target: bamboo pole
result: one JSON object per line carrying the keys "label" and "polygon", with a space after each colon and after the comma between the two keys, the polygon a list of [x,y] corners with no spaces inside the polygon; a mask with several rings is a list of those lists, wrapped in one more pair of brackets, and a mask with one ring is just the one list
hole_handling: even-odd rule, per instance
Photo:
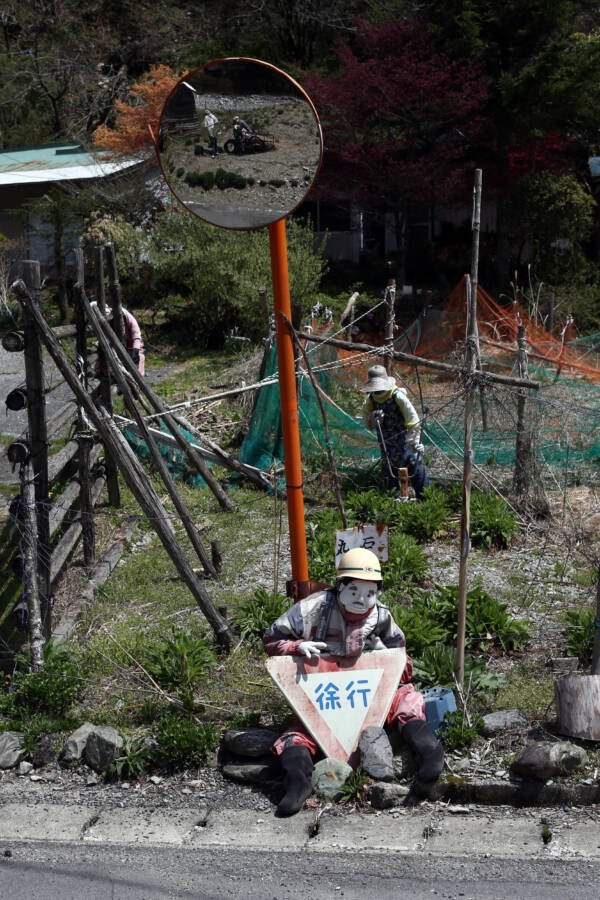
{"label": "bamboo pole", "polygon": [[209,577],[216,578],[217,574],[210,556],[204,546],[185,505],[179,494],[158,446],[137,407],[127,380],[119,365],[119,361],[104,333],[100,320],[101,313],[95,313],[88,301],[84,291],[80,291],[80,298],[113,376],[122,394],[126,405],[141,432],[143,438],[146,442],[154,465],[165,486],[205,572]]}
{"label": "bamboo pole", "polygon": [[392,374],[392,355],[394,347],[395,306],[396,290],[396,279],[390,279],[385,290],[385,297],[387,305],[387,315],[384,340],[384,344],[386,348],[385,366],[388,375]]}
{"label": "bamboo pole", "polygon": [[[518,390],[517,399],[517,413],[515,459],[513,486],[517,495],[522,496],[527,495],[530,485],[531,437],[525,425],[525,417],[527,397],[526,388]],[[519,324],[518,329],[517,374],[521,379],[527,379],[528,374],[525,327]]]}
{"label": "bamboo pole", "polygon": [[[391,354],[393,359],[426,368],[439,371],[453,377],[460,376],[464,370],[460,367],[417,356],[399,351],[395,351]],[[317,336],[304,332],[298,332],[299,338],[314,343],[327,343],[332,346],[350,350],[360,353],[376,353],[382,356],[384,352],[380,346],[344,341],[337,339]],[[538,390],[540,386],[536,381],[523,381],[519,379],[494,373],[483,371],[476,372],[476,380],[514,387],[524,387],[531,389]]]}
{"label": "bamboo pole", "polygon": [[470,329],[466,344],[465,367],[465,394],[462,497],[460,535],[460,553],[457,610],[457,638],[455,672],[457,683],[462,690],[464,679],[464,666],[467,598],[467,571],[470,548],[470,504],[473,458],[472,443],[474,392],[473,375],[476,370],[476,335],[473,330],[476,322],[476,301],[471,290],[470,280],[467,278],[466,282]]}
{"label": "bamboo pole", "polygon": [[[98,316],[95,321],[102,331],[104,337],[120,363],[134,382],[137,388],[147,399],[155,410],[163,414],[164,421],[178,445],[188,458],[192,467],[196,469],[204,479],[217,500],[222,509],[229,511],[234,510],[234,504],[198,452],[183,436],[173,416],[166,408],[164,404],[144,379],[122,345],[118,342],[109,325],[105,320]],[[92,315],[91,307],[88,314]]]}
{"label": "bamboo pole", "polygon": [[229,625],[215,608],[204,587],[194,572],[176,539],[166,510],[138,460],[101,402],[97,407],[81,386],[62,348],[33,302],[23,281],[17,281],[12,286],[12,290],[25,308],[30,310],[45,346],[79,402],[83,405],[92,423],[117,460],[126,482],[155,530],[181,577],[187,584],[199,607],[213,629],[218,644],[226,649],[231,647],[234,637]]}

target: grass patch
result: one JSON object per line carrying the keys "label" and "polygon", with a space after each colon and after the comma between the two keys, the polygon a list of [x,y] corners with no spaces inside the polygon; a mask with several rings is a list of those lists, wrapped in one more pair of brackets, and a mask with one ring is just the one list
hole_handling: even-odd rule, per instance
{"label": "grass patch", "polygon": [[541,671],[533,664],[523,661],[513,668],[507,674],[507,682],[498,692],[495,699],[495,705],[497,709],[507,709],[518,708],[527,716],[533,719],[544,719],[547,715],[550,707],[554,700],[554,684],[555,676],[551,672]]}

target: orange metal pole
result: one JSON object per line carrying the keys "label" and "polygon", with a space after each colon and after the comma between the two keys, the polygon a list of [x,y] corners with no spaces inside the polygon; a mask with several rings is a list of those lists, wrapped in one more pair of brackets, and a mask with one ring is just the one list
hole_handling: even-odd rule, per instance
{"label": "orange metal pole", "polygon": [[292,320],[289,284],[285,219],[281,219],[269,225],[270,252],[275,314],[284,457],[291,552],[292,580],[296,582],[308,582],[308,570],[299,428],[293,341],[285,320],[279,313]]}

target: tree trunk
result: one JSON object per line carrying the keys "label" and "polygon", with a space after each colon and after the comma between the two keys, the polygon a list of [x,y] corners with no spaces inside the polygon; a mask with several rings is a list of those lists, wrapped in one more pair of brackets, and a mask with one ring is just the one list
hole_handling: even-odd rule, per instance
{"label": "tree trunk", "polygon": [[584,740],[600,741],[600,675],[593,675],[585,676],[573,675],[556,680],[555,685],[558,729],[560,733]]}

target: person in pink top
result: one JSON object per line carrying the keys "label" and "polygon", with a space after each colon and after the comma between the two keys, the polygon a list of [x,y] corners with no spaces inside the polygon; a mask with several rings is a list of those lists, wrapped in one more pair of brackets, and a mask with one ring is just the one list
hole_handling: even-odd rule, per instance
{"label": "person in pink top", "polygon": [[[133,314],[124,308],[122,308],[123,324],[125,348],[141,375],[145,375],[145,363],[144,346],[140,327],[136,319]],[[114,330],[114,314],[112,308],[108,306],[106,308],[106,317]]]}

